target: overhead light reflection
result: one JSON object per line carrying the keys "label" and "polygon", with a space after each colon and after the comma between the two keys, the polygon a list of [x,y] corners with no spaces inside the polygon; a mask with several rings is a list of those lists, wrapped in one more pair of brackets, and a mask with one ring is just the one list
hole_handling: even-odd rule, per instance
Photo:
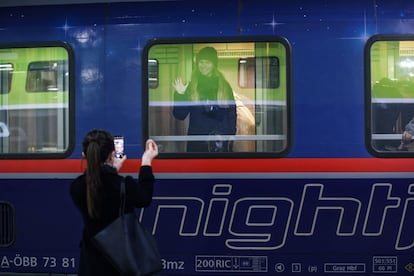
{"label": "overhead light reflection", "polygon": [[399,64],[400,67],[405,68],[414,68],[414,61],[410,59],[406,59],[402,61]]}

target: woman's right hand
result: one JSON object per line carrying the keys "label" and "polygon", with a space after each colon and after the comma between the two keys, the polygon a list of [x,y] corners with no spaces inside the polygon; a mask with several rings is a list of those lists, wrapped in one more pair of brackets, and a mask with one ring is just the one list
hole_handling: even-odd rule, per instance
{"label": "woman's right hand", "polygon": [[150,139],[149,138],[146,142],[146,148],[142,156],[141,165],[146,165],[151,166],[151,163],[154,158],[158,155],[158,147],[154,140]]}
{"label": "woman's right hand", "polygon": [[185,84],[184,84],[181,78],[179,78],[175,80],[172,85],[173,85],[174,89],[180,94],[184,94],[187,88],[188,84],[189,83]]}

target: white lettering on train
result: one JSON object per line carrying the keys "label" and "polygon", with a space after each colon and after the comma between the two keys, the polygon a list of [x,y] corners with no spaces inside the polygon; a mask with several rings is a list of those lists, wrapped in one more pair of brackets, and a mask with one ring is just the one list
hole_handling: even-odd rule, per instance
{"label": "white lettering on train", "polygon": [[[403,203],[401,198],[392,196],[393,185],[389,183],[376,183],[371,186],[368,199],[363,200],[354,196],[338,196],[332,195],[332,190],[327,197],[324,184],[316,183],[304,184],[297,212],[294,212],[295,202],[289,197],[242,197],[231,201],[232,184],[217,184],[213,186],[212,197],[207,203],[200,197],[166,197],[160,196],[154,197],[152,211],[141,209],[141,218],[152,223],[154,235],[156,232],[165,211],[174,211],[179,223],[178,236],[191,236],[220,237],[225,232],[233,237],[225,239],[225,245],[229,248],[239,250],[272,250],[279,249],[285,246],[290,227],[294,222],[293,235],[310,237],[316,234],[317,224],[327,214],[336,218],[332,223],[336,225],[336,235],[349,237],[359,234],[366,237],[383,235],[384,228],[391,211],[398,211],[401,215],[395,242],[395,250],[407,250],[414,247],[414,232],[411,225],[410,220],[414,215],[414,198],[408,197]],[[408,195],[414,196],[414,183],[408,186]],[[359,233],[358,222],[364,222]]]}

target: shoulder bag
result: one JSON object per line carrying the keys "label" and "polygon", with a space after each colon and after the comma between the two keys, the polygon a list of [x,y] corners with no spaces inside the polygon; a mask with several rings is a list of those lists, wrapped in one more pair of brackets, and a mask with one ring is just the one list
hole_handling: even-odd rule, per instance
{"label": "shoulder bag", "polygon": [[141,276],[148,275],[152,275],[162,270],[162,266],[161,257],[155,239],[151,233],[139,222],[135,212],[124,214],[126,197],[125,192],[125,183],[123,179],[121,183],[120,195],[121,199],[120,214],[118,218],[98,233],[92,238],[92,242],[97,246],[122,275]]}

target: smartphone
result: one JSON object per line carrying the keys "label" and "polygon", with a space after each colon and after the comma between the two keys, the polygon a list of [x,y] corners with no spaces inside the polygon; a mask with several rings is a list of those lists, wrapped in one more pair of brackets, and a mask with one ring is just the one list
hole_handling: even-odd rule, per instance
{"label": "smartphone", "polygon": [[116,135],[118,136],[114,136],[115,155],[116,158],[122,158],[124,154],[124,137],[122,136]]}

